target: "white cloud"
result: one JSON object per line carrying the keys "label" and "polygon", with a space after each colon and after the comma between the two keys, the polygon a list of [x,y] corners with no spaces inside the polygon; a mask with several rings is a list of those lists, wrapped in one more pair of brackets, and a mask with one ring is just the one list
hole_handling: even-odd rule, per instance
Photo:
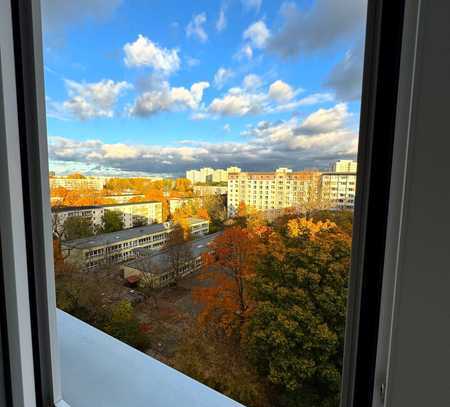
{"label": "white cloud", "polygon": [[221,98],[215,98],[208,107],[208,111],[212,114],[222,116],[243,116],[253,114],[258,114],[263,112],[267,98],[265,94],[261,93],[246,93],[238,88],[231,88],[226,95]]}
{"label": "white cloud", "polygon": [[234,56],[234,58],[240,61],[246,59],[251,60],[253,57],[253,50],[251,46],[247,44],[244,44],[241,48]]}
{"label": "white cloud", "polygon": [[280,80],[276,81],[270,85],[269,92],[269,97],[280,102],[286,102],[290,100],[294,97],[294,92],[290,85]]}
{"label": "white cloud", "polygon": [[113,117],[114,113],[114,109],[118,99],[125,90],[132,88],[132,85],[126,82],[116,82],[104,79],[99,82],[93,83],[81,83],[71,80],[66,80],[65,83],[70,98],[62,103],[62,109],[72,115],[76,118],[82,120],[86,120],[98,117]]}
{"label": "white cloud", "polygon": [[229,133],[231,131],[231,127],[230,124],[225,124],[223,128],[224,132]]}
{"label": "white cloud", "polygon": [[[78,141],[60,137],[49,137],[49,155],[51,160],[70,163],[82,163],[87,166],[114,168],[125,171],[180,174],[194,166],[217,166],[218,161],[223,166],[237,165],[248,170],[261,170],[274,169],[280,166],[295,168],[319,166],[328,167],[329,162],[339,158],[354,158],[357,147],[357,132],[349,122],[351,116],[345,104],[340,104],[328,109],[319,109],[302,120],[296,117],[289,120],[272,122],[262,121],[247,129],[241,142],[202,142],[185,140],[174,146],[118,144],[103,142],[99,140]],[[222,130],[227,131],[227,123]]]}
{"label": "white cloud", "polygon": [[224,68],[225,67],[220,67],[216,73],[213,80],[215,88],[221,89],[226,83],[226,82],[234,76],[234,72],[230,69]]}
{"label": "white cloud", "polygon": [[197,15],[195,15],[186,28],[186,33],[187,37],[196,37],[199,41],[204,43],[208,40],[208,36],[203,26],[207,20],[206,12],[205,14],[204,12]]}
{"label": "white cloud", "polygon": [[249,26],[243,34],[243,39],[251,42],[255,48],[264,48],[270,36],[270,32],[263,20],[261,20],[256,22]]}
{"label": "white cloud", "polygon": [[241,0],[242,3],[245,9],[248,10],[253,9],[258,12],[260,9],[262,4],[262,0]]}
{"label": "white cloud", "polygon": [[199,59],[188,56],[187,58],[186,56],[186,62],[188,66],[192,68],[193,67],[198,66],[200,64],[200,60]]}
{"label": "white cloud", "polygon": [[321,108],[308,116],[302,123],[301,130],[308,133],[320,133],[336,131],[346,125],[351,116],[347,109],[347,105],[344,103],[340,103],[332,108],[326,109]]}
{"label": "white cloud", "polygon": [[208,82],[202,82],[194,83],[190,89],[182,87],[170,87],[169,82],[164,82],[159,89],[157,89],[145,92],[138,96],[133,105],[127,110],[131,116],[147,117],[164,111],[193,110],[198,109],[203,97],[203,91],[210,86]]}
{"label": "white cloud", "polygon": [[214,98],[208,107],[207,112],[213,116],[241,116],[261,114],[270,114],[274,113],[292,111],[302,106],[318,104],[333,101],[333,95],[328,93],[320,93],[312,94],[300,99],[295,99],[296,95],[304,90],[302,89],[293,90],[291,86],[281,80],[273,82],[267,91],[261,89],[262,83],[261,79],[256,75],[250,74],[245,77],[243,81],[242,87],[234,87],[229,89],[223,96]]}
{"label": "white cloud", "polygon": [[219,32],[223,31],[226,28],[227,24],[226,13],[225,15],[226,9],[226,5],[224,4],[223,3],[220,9],[218,19],[216,23],[216,30]]}
{"label": "white cloud", "polygon": [[254,74],[249,74],[244,77],[243,81],[243,85],[244,89],[251,90],[255,90],[262,86],[262,81],[260,77],[258,75]]}
{"label": "white cloud", "polygon": [[156,71],[165,74],[170,74],[176,72],[180,66],[180,60],[177,49],[170,49],[162,48],[143,35],[139,34],[137,39],[132,43],[126,43],[124,47],[125,56],[124,61],[127,66],[131,67],[148,66],[152,67]]}

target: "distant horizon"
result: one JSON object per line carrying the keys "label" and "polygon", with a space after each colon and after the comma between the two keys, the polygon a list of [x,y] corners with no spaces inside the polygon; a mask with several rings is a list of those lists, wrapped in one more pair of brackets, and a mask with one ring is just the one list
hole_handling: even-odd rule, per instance
{"label": "distant horizon", "polygon": [[[215,170],[224,169],[234,166],[239,167],[238,165],[230,165],[226,167],[221,166],[219,167],[202,167],[190,168],[183,173],[173,174],[159,174],[138,172],[140,173],[132,172],[127,173],[125,172],[120,172],[116,174],[110,173],[94,173],[87,171],[71,171],[63,173],[54,171],[50,169],[50,172],[55,172],[55,176],[65,176],[77,173],[87,176],[107,177],[122,178],[137,178],[141,177],[164,178],[186,178],[186,171],[193,170],[199,170],[202,168],[211,168]],[[332,163],[334,163],[339,160],[334,160],[326,167],[319,168],[317,167],[304,167],[300,169],[287,166],[280,166],[275,168],[260,170],[253,170],[240,167],[243,172],[274,172],[278,168],[288,168],[294,172],[305,171],[314,171],[325,172],[330,169]],[[356,161],[356,158],[352,159],[350,157],[350,160]]]}

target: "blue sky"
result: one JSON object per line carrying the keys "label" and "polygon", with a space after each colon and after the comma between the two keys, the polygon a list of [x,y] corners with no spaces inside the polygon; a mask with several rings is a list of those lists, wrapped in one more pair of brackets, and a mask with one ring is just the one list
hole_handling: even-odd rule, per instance
{"label": "blue sky", "polygon": [[248,170],[272,170],[279,166],[288,166],[294,169],[325,168],[335,159],[356,157],[363,40],[366,4],[364,0],[308,0],[304,1],[230,0],[184,2],[177,0],[80,0],[76,2],[43,0],[44,56],[50,162],[51,169],[64,173],[79,170],[94,174],[131,175],[142,172],[154,174],[181,174],[187,169],[208,166],[219,168],[236,165]]}

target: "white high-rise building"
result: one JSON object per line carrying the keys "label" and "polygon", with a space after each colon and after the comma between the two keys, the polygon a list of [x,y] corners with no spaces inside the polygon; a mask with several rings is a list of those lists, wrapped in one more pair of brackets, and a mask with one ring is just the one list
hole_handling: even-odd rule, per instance
{"label": "white high-rise building", "polygon": [[259,210],[267,211],[293,207],[300,207],[308,205],[318,200],[319,196],[320,172],[312,171],[308,171],[294,172],[287,168],[280,168],[273,172],[243,172],[229,173],[228,188],[228,215],[233,217],[242,201],[246,206]]}
{"label": "white high-rise building", "polygon": [[356,173],[357,171],[357,162],[352,160],[338,160],[338,161],[332,164],[329,172],[346,173]]}
{"label": "white high-rise building", "polygon": [[193,185],[200,183],[206,184],[217,183],[223,183],[228,181],[228,174],[232,173],[236,173],[241,171],[241,169],[237,167],[230,167],[226,170],[222,169],[216,169],[205,167],[198,170],[190,170],[186,171],[186,178],[190,180]]}

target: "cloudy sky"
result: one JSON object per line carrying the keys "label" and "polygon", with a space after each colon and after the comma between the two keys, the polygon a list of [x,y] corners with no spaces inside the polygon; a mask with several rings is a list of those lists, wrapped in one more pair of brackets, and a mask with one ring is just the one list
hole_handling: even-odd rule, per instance
{"label": "cloudy sky", "polygon": [[273,170],[281,165],[298,170],[305,168],[327,168],[331,161],[341,158],[354,158],[356,153],[360,102],[366,0],[305,0],[289,1],[259,0],[199,0],[195,1],[163,0],[81,0],[74,2],[43,0],[45,71],[50,167],[59,173],[66,173],[74,170],[100,174],[181,174],[187,169],[209,166],[219,168],[236,165],[248,170]]}

